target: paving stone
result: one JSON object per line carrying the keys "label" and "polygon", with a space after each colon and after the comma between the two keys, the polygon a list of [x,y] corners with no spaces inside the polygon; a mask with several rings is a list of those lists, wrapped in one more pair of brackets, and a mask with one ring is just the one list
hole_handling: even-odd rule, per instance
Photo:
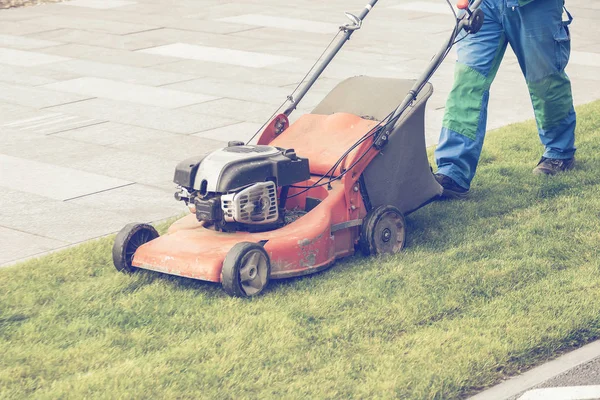
{"label": "paving stone", "polygon": [[49,135],[73,129],[102,123],[103,121],[97,119],[59,113],[44,113],[40,116],[39,113],[34,117],[30,117],[11,120],[3,124],[4,129],[8,127],[12,129],[29,132],[40,135]]}
{"label": "paving stone", "polygon": [[183,202],[179,202],[174,199],[175,185],[169,191],[139,184],[127,186],[89,195],[68,201],[68,203],[87,208],[112,212],[123,216],[132,222],[148,222],[161,220],[189,212],[187,208]]}
{"label": "paving stone", "polygon": [[156,140],[162,138],[177,135],[172,133],[161,131],[130,125],[121,124],[112,122],[105,122],[105,123],[88,126],[58,133],[55,136],[80,142],[105,146],[134,149],[137,143]]}
{"label": "paving stone", "polygon": [[72,58],[76,58],[93,61],[127,65],[138,67],[145,67],[173,61],[172,58],[151,54],[147,54],[116,49],[112,49],[100,47],[75,44],[65,44],[67,45],[57,46],[41,50],[47,54],[53,54]]}
{"label": "paving stone", "polygon": [[206,131],[196,134],[196,136],[226,142],[237,140],[246,141],[252,137],[262,126],[264,124],[258,123],[244,122]]}
{"label": "paving stone", "polygon": [[[61,28],[33,34],[28,37],[33,38],[66,43],[103,47],[115,49],[128,50],[150,47],[156,44],[151,40],[139,39],[133,34],[124,35],[112,34],[103,32],[89,31],[78,29]],[[165,43],[162,40],[160,44]]]}
{"label": "paving stone", "polygon": [[193,79],[200,77],[198,75],[194,75],[164,71],[148,68],[143,68],[81,60],[71,60],[66,62],[49,64],[46,68],[67,73],[75,74],[81,76],[91,76],[99,78],[111,79],[117,81],[141,85],[154,86],[160,86]]}
{"label": "paving stone", "polygon": [[17,7],[19,8],[4,9],[0,15],[0,21],[9,22],[16,22],[31,19],[42,17],[45,14],[35,11],[40,11],[30,7]]}
{"label": "paving stone", "polygon": [[37,86],[46,84],[56,82],[56,80],[48,77],[37,75],[39,74],[30,73],[22,67],[18,67],[5,65],[0,65],[0,82],[17,85],[32,86]]}
{"label": "paving stone", "polygon": [[121,179],[112,178],[92,173],[87,173],[70,168],[66,168],[21,158],[4,155],[0,155],[0,163],[2,170],[0,177],[0,186],[11,189],[39,195],[58,200],[64,200],[124,185],[132,183]]}
{"label": "paving stone", "polygon": [[172,44],[138,51],[144,53],[161,55],[179,58],[216,62],[225,64],[236,65],[251,67],[263,67],[286,62],[293,62],[295,59],[291,57],[286,57],[260,53],[235,50],[213,47],[192,45],[184,43],[175,43]]}
{"label": "paving stone", "polygon": [[71,163],[70,167],[83,171],[97,173],[123,180],[154,186],[167,182],[171,182],[169,187],[174,188],[173,178],[176,165],[183,160],[179,158],[173,159],[168,159],[161,156],[138,153],[135,149],[124,150],[106,147],[103,151],[91,155],[85,160],[81,160]]}
{"label": "paving stone", "polygon": [[34,39],[20,36],[0,34],[0,47],[6,47],[18,49],[27,50],[48,47],[58,45],[63,43],[53,41]]}
{"label": "paving stone", "polygon": [[94,99],[71,104],[67,104],[51,109],[55,111],[115,122],[175,133],[190,134],[232,124],[240,121],[233,118],[222,118],[218,116],[205,115],[201,117],[183,109],[173,110],[149,106],[103,99]]}
{"label": "paving stone", "polygon": [[87,207],[51,199],[34,194],[13,190],[1,190],[0,195],[0,204],[4,204],[0,214],[0,226],[53,239],[72,244],[99,237],[116,232],[132,220],[128,217],[112,212]]}
{"label": "paving stone", "polygon": [[[138,153],[158,156],[168,160],[172,160],[177,163],[191,157],[206,154],[215,150],[226,146],[227,142],[223,139],[207,138],[196,135],[172,135],[150,140],[141,141],[135,144],[135,151]],[[133,148],[128,145],[116,145],[116,147],[126,150],[130,150]],[[169,171],[172,174],[175,170]]]}
{"label": "paving stone", "polygon": [[[47,25],[41,25],[37,23],[31,21],[36,21],[39,19],[37,18],[32,20],[18,21],[3,21],[0,24],[0,33],[4,34],[13,35],[24,35],[46,31],[53,29]],[[5,11],[1,11],[4,13]]]}
{"label": "paving stone", "polygon": [[124,35],[158,28],[158,26],[104,20],[102,19],[85,18],[83,17],[75,18],[71,16],[55,15],[48,15],[43,17],[28,21],[28,23],[48,27],[52,29],[65,28],[85,30],[108,33],[120,35]]}
{"label": "paving stone", "polygon": [[116,100],[167,108],[177,108],[217,99],[219,97],[196,93],[192,93],[160,87],[161,88],[115,81],[101,78],[83,77],[77,79],[50,84],[44,86],[45,88],[62,92],[67,92],[92,97],[96,97]]}
{"label": "paving stone", "polygon": [[238,83],[234,85],[227,81],[207,78],[203,78],[169,85],[165,87],[169,88],[197,93],[200,92],[216,96],[225,97],[249,101],[257,101],[270,104],[277,105],[282,103],[290,93],[289,89],[273,87],[262,85],[257,85],[246,83]]}
{"label": "paving stone", "polygon": [[[276,111],[277,107],[270,104],[232,99],[222,99],[213,101],[190,106],[182,109],[189,112],[201,114],[204,116],[217,116],[225,118],[234,118],[238,120],[237,122],[242,121],[258,123],[262,124]],[[233,123],[221,125],[221,127],[234,124]]]}
{"label": "paving stone", "polygon": [[56,92],[47,89],[26,87],[1,83],[0,84],[0,101],[21,105],[42,108],[84,100],[89,98],[89,96],[83,96],[67,93]]}
{"label": "paving stone", "polygon": [[[197,31],[169,28],[164,28],[135,33],[126,36],[132,41],[126,43],[128,49],[140,50],[177,43],[182,43],[203,46],[216,47],[224,49],[229,49],[247,51],[261,44],[261,40],[255,39],[243,34],[219,34]],[[248,33],[254,31],[244,31]]]}
{"label": "paving stone", "polygon": [[67,61],[69,58],[35,52],[18,50],[0,47],[0,64],[19,66],[31,66],[47,64],[56,62]]}
{"label": "paving stone", "polygon": [[0,253],[0,267],[5,264],[21,259],[53,250],[67,245],[69,243],[61,241],[8,228],[0,227],[0,242],[2,245],[2,250]]}
{"label": "paving stone", "polygon": [[596,53],[586,52],[572,51],[571,54],[569,64],[573,64],[589,66],[600,67],[600,54]]}
{"label": "paving stone", "polygon": [[108,9],[121,7],[127,5],[136,4],[136,2],[123,0],[73,0],[59,4],[67,6],[85,7],[95,9]]}
{"label": "paving stone", "polygon": [[278,86],[290,85],[297,82],[304,76],[296,73],[289,73],[285,71],[275,71],[258,68],[244,67],[233,65],[228,65],[204,61],[188,60],[184,60],[156,66],[152,69],[189,75],[194,74],[198,77],[210,77],[228,81],[235,85],[235,82],[241,82],[261,85]]}
{"label": "paving stone", "polygon": [[446,4],[442,2],[430,2],[418,1],[416,2],[412,2],[395,5],[387,8],[395,9],[415,11],[431,13],[447,14],[450,13],[450,7]]}
{"label": "paving stone", "polygon": [[307,32],[320,33],[329,33],[338,31],[339,26],[334,24],[294,18],[280,17],[256,14],[244,14],[246,15],[241,15],[219,19],[219,21],[252,25]]}

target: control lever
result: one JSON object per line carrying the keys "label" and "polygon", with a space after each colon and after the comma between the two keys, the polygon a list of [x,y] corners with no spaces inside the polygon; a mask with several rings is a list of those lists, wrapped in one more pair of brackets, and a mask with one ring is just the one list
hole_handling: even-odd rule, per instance
{"label": "control lever", "polygon": [[354,31],[360,29],[362,26],[362,20],[356,16],[348,12],[344,12],[345,16],[351,21],[351,24],[347,24],[343,26],[340,27],[341,30],[346,31]]}
{"label": "control lever", "polygon": [[458,0],[457,7],[458,9],[465,10],[468,14],[468,18],[464,22],[464,28],[467,33],[475,34],[480,30],[484,22],[484,12],[478,7],[475,11],[471,11],[469,7],[471,1],[467,0]]}

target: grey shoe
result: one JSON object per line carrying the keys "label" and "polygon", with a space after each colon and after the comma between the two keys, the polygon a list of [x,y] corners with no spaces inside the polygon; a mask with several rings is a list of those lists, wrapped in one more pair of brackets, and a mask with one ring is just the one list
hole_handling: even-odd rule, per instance
{"label": "grey shoe", "polygon": [[542,157],[540,161],[536,167],[532,172],[536,175],[543,175],[552,176],[558,174],[556,173],[567,171],[573,169],[575,164],[575,159],[574,157],[567,159],[554,159],[550,158]]}
{"label": "grey shoe", "polygon": [[451,199],[463,199],[467,197],[469,190],[464,188],[460,186],[451,178],[445,175],[441,174],[434,174],[436,180],[443,188],[443,192],[440,198]]}

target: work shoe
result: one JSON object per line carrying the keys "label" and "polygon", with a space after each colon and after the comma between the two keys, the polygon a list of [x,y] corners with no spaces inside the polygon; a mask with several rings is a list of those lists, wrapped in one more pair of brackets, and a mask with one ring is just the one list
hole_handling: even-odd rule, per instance
{"label": "work shoe", "polygon": [[575,164],[575,159],[574,157],[567,159],[554,159],[550,158],[542,157],[540,161],[536,167],[532,172],[536,175],[542,175],[542,174],[550,176],[556,175],[557,173],[567,171],[573,168]]}
{"label": "work shoe", "polygon": [[460,186],[451,178],[445,175],[437,173],[439,174],[434,174],[436,180],[443,188],[443,193],[441,194],[441,198],[452,199],[462,199],[466,197],[469,191],[469,190],[464,188]]}

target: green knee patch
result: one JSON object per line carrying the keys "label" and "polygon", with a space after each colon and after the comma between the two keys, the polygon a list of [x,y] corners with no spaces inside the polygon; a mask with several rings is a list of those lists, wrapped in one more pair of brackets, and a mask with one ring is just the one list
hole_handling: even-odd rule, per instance
{"label": "green knee patch", "polygon": [[464,64],[457,63],[455,71],[454,84],[447,101],[445,114],[443,122],[444,127],[467,137],[475,141],[478,126],[484,93],[489,89],[489,85],[485,76]]}
{"label": "green knee patch", "polygon": [[570,80],[564,71],[549,76],[537,82],[527,82],[533,104],[536,120],[541,129],[546,130],[559,125],[568,115],[573,105],[573,101]]}

